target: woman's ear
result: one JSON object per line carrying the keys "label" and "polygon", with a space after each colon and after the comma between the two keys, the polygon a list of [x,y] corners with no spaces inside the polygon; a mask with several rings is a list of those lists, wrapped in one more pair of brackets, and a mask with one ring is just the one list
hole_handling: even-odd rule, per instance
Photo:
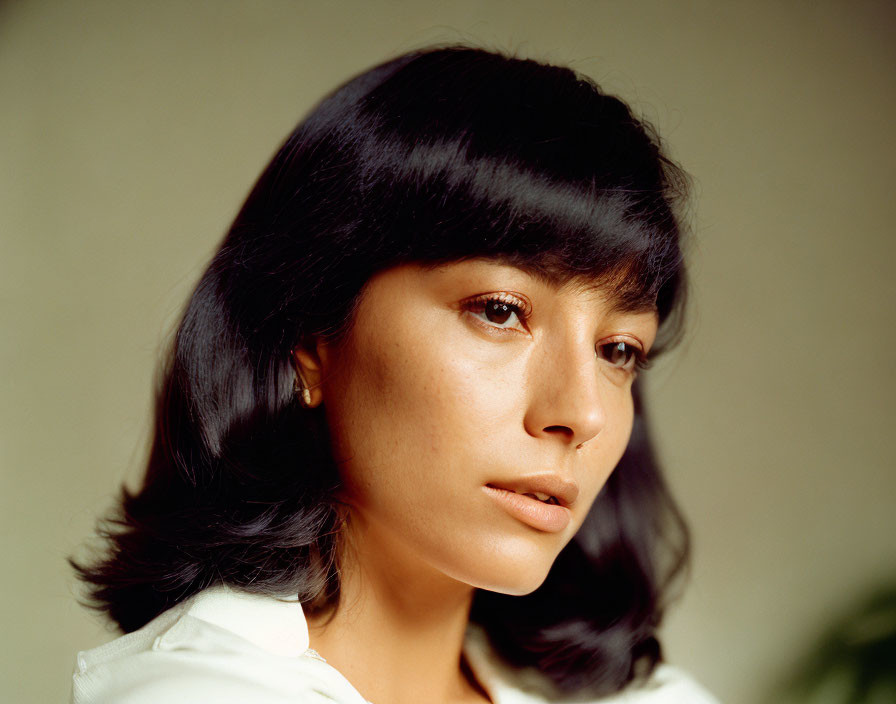
{"label": "woman's ear", "polygon": [[310,339],[295,347],[292,352],[292,357],[296,375],[295,387],[303,406],[310,408],[318,406],[323,400],[323,392],[321,386],[323,375],[323,364],[325,356],[324,344],[317,339]]}

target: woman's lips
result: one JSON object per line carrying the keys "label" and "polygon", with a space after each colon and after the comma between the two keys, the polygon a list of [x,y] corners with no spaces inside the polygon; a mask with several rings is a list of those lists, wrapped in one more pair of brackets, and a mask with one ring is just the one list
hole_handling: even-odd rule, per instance
{"label": "woman's lips", "polygon": [[485,485],[482,489],[511,516],[537,530],[554,533],[563,531],[569,524],[571,517],[569,509],[562,505],[553,503],[546,503],[538,499],[506,489]]}

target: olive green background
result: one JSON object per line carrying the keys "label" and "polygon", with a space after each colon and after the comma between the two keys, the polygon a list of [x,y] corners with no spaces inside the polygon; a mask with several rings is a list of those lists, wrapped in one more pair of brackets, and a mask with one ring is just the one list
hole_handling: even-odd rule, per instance
{"label": "olive green background", "polygon": [[145,453],[154,370],[180,307],[262,166],[302,114],[338,82],[384,58],[431,42],[468,41],[571,65],[627,99],[662,131],[674,155],[695,178],[692,315],[686,344],[649,373],[653,414],[671,482],[694,526],[695,564],[691,584],[666,624],[667,653],[729,704],[758,703],[840,610],[896,573],[894,380],[896,108],[896,12],[891,2],[536,2],[530,1],[154,2],[7,2],[0,5],[0,351],[0,535],[3,542],[1,699],[35,704],[66,700],[75,653],[111,637],[101,622],[77,606],[65,557],[81,547],[123,480],[136,479]]}

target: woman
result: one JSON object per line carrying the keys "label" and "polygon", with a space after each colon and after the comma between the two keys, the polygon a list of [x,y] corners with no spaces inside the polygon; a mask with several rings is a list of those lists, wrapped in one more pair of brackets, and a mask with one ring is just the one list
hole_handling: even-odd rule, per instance
{"label": "woman", "polygon": [[460,46],[414,52],[363,73],[331,94],[298,126],[263,173],[186,307],[158,398],[154,440],[142,489],[122,497],[122,514],[108,533],[111,553],[93,566],[77,566],[95,601],[128,635],[79,657],[72,699],[79,704],[106,702],[507,702],[582,701],[708,702],[708,696],[679,671],[661,665],[657,633],[668,584],[686,562],[687,536],[651,452],[634,382],[640,368],[678,333],[685,283],[677,215],[686,178],[660,151],[658,139],[625,106],[570,70]]}

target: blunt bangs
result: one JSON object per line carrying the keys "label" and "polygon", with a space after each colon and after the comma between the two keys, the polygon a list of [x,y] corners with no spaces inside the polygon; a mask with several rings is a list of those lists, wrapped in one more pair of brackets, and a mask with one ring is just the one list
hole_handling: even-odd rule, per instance
{"label": "blunt bangs", "polygon": [[[559,286],[574,280],[607,289],[620,307],[629,310],[658,310],[663,321],[674,304],[683,263],[680,253],[677,228],[670,233],[644,219],[631,195],[602,189],[583,190],[572,183],[555,182],[514,165],[481,159],[472,162],[459,158],[446,162],[443,173],[425,175],[413,172],[413,153],[407,173],[398,174],[397,180],[436,197],[425,200],[412,197],[403,203],[389,203],[396,214],[395,233],[407,233],[409,258],[424,261],[448,261],[474,257],[491,257],[537,274]],[[445,183],[456,183],[454,188],[446,188]],[[421,229],[414,224],[427,223]]]}
{"label": "blunt bangs", "polygon": [[[349,170],[347,181],[353,185],[357,232],[380,241],[378,269],[406,261],[441,262],[482,256],[495,258],[537,272],[560,284],[575,279],[606,287],[620,307],[633,310],[657,309],[662,325],[683,301],[684,275],[678,212],[686,194],[686,177],[662,155],[654,129],[634,117],[626,105],[570,70],[487,54],[477,57],[477,80],[469,80],[469,49],[449,49],[419,56],[402,66],[356,103],[356,117],[338,130],[340,166]],[[663,326],[661,345],[677,337],[677,321]]]}

